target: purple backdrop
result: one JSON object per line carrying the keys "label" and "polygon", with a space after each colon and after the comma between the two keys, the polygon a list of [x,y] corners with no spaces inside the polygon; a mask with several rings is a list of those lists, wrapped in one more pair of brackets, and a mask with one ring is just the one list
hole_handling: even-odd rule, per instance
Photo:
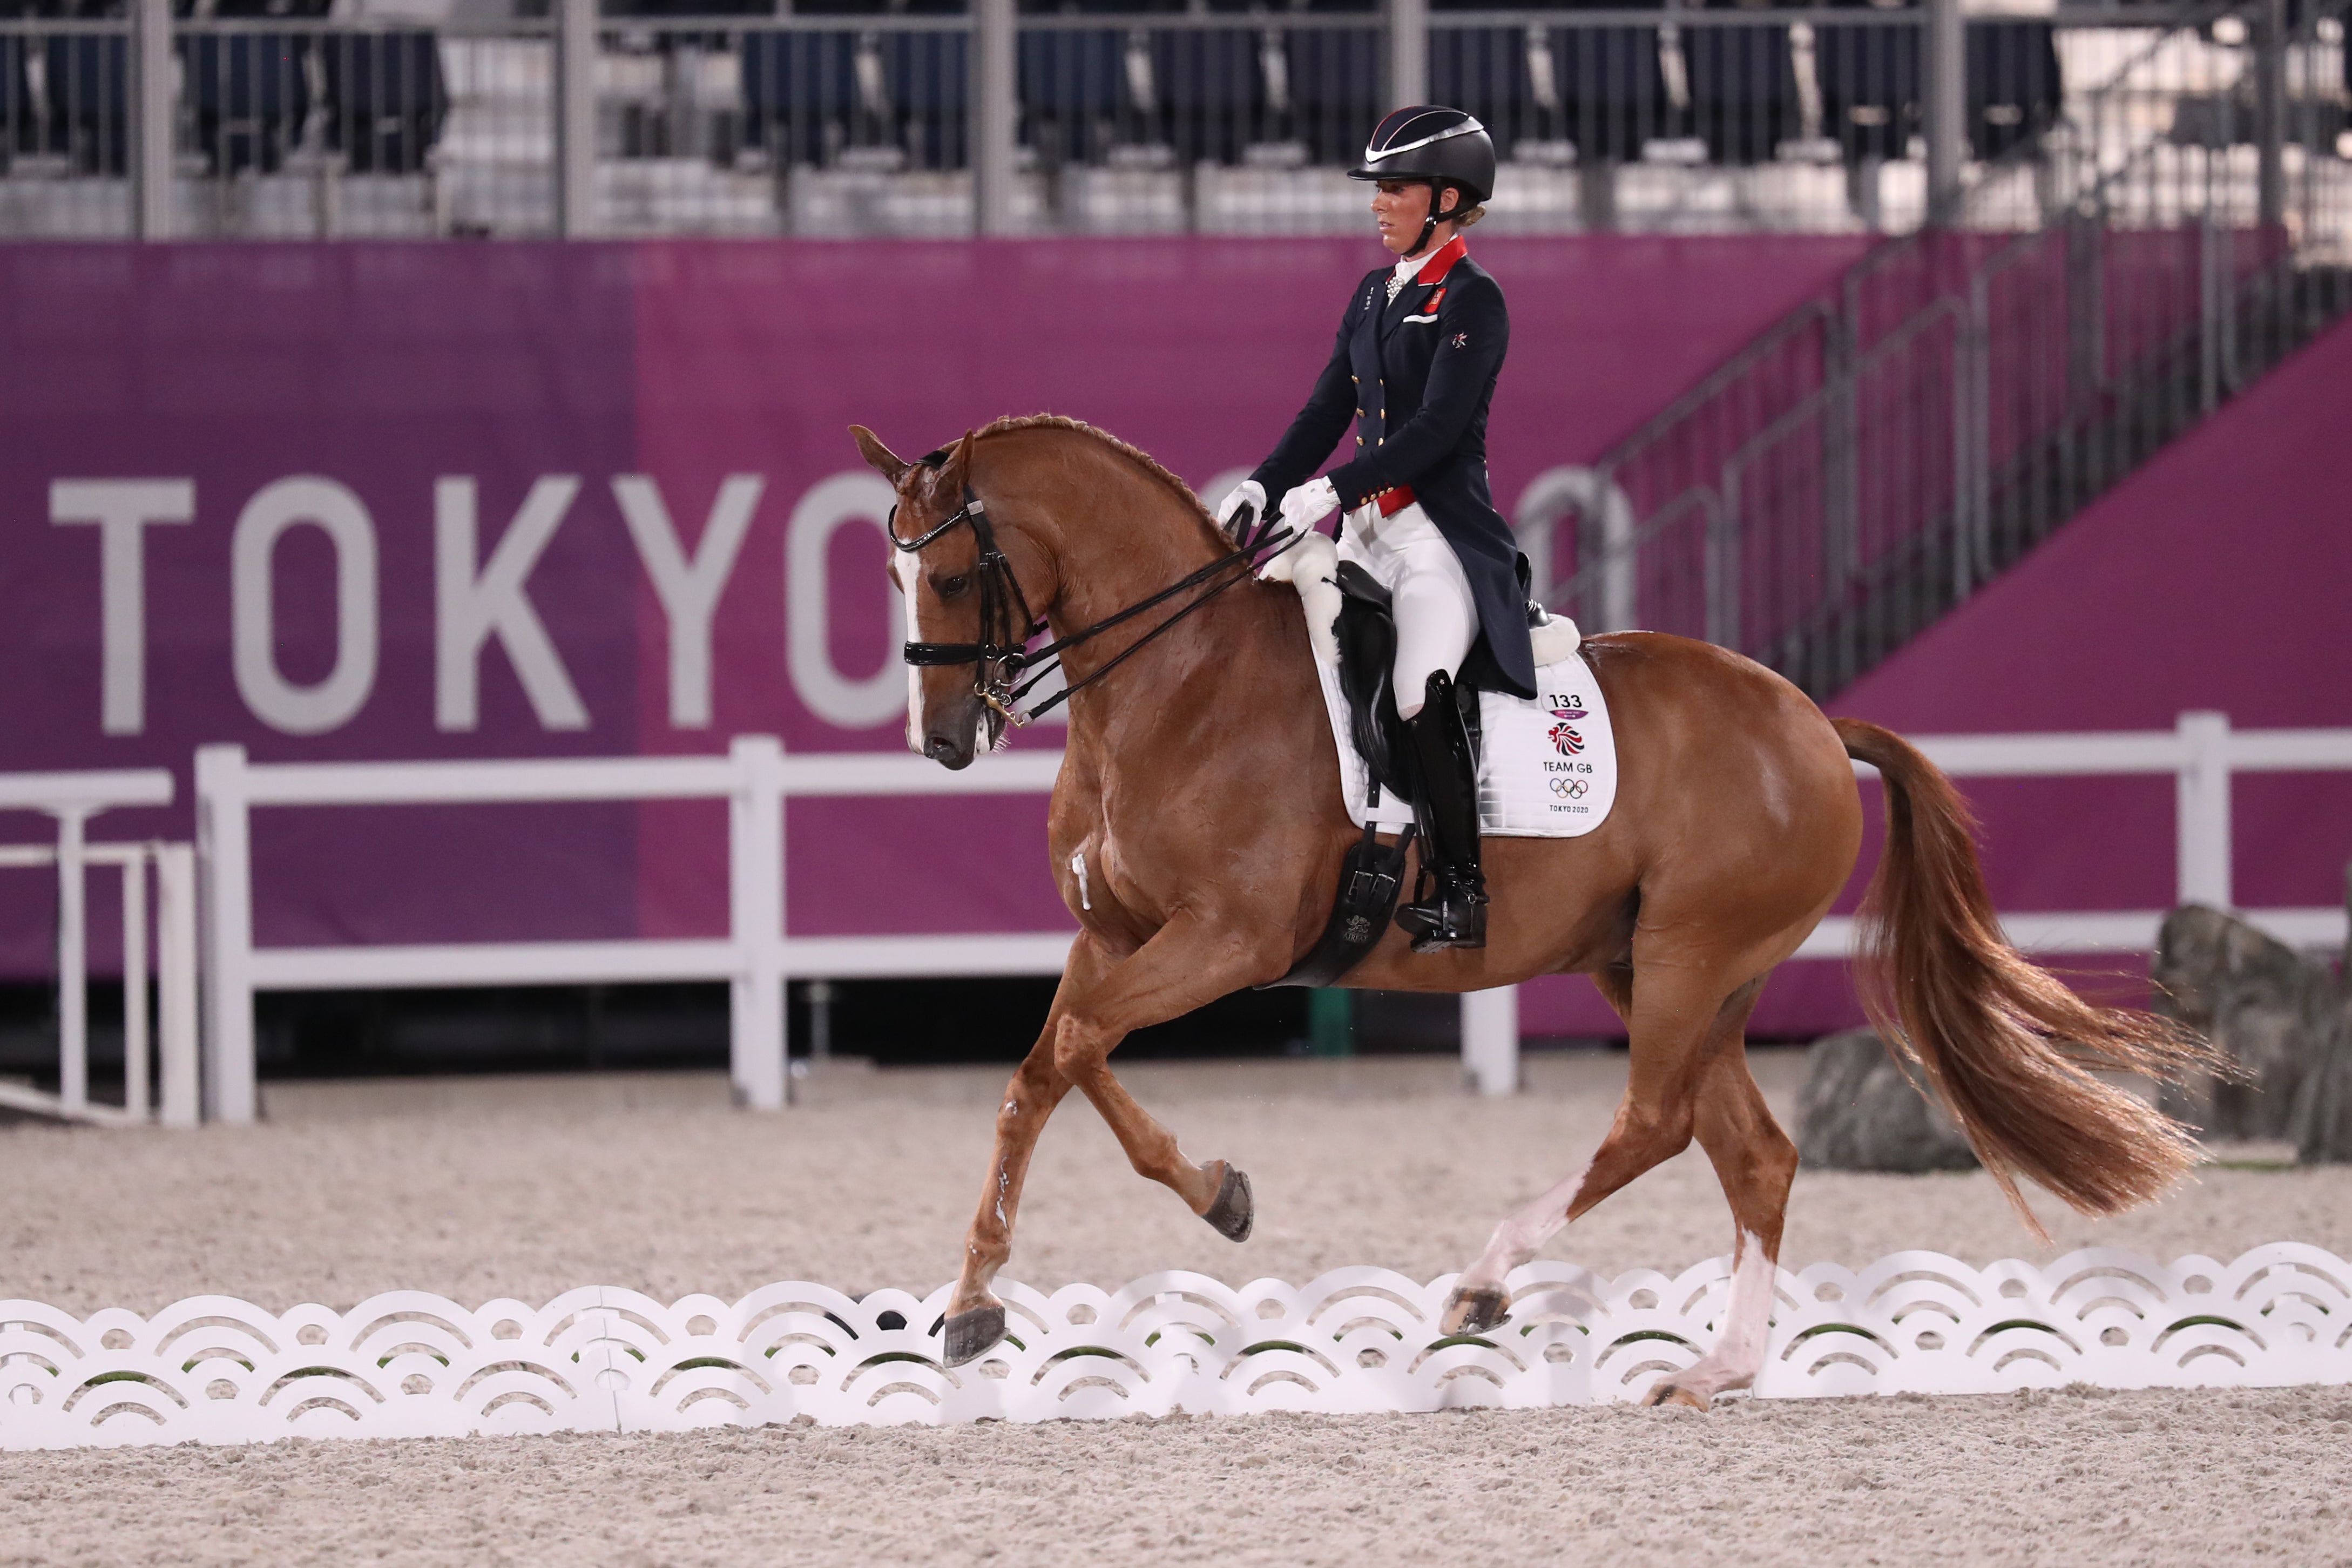
{"label": "purple backdrop", "polygon": [[[719,750],[731,732],[774,730],[803,750],[896,747],[903,700],[871,486],[844,429],[863,421],[910,453],[1004,413],[1048,408],[1087,417],[1151,449],[1198,485],[1262,455],[1319,368],[1347,286],[1376,254],[1357,241],[1149,241],[1033,244],[52,247],[0,249],[0,769],[169,765],[181,779],[178,807],[101,817],[98,836],[190,835],[189,757],[201,742],[242,741],[258,760],[582,754]],[[257,819],[257,935],[265,943],[685,934],[724,927],[723,822],[717,805],[269,812]],[[1518,339],[1494,436],[1505,499],[1545,466],[1588,458],[1853,258],[1852,239],[1494,241],[1477,248],[1512,290]],[[977,800],[925,833],[856,803],[809,803],[789,819],[795,928],[814,931],[1046,929],[1067,923],[1042,863],[1042,802]],[[690,558],[727,476],[758,475],[763,488],[716,609],[709,723],[672,713],[668,619],[616,501],[615,476],[647,475]],[[450,579],[464,595],[517,520],[565,475],[578,489],[520,589],[583,713],[520,679],[516,634],[448,658],[436,546],[449,479],[471,479],[479,539]],[[20,975],[46,970],[53,914],[47,879],[19,873],[0,885],[0,966]],[[339,570],[375,609],[373,674],[340,664]],[[191,516],[139,521],[137,480],[192,484]],[[445,715],[437,686],[458,665],[478,672],[477,712]],[[100,537],[116,535],[119,625],[107,625]],[[310,521],[324,494],[344,515],[344,552]],[[0,835],[38,838],[44,819],[11,815]],[[114,944],[104,917],[93,931],[103,965]],[[90,524],[110,506],[133,510],[110,530]]]}

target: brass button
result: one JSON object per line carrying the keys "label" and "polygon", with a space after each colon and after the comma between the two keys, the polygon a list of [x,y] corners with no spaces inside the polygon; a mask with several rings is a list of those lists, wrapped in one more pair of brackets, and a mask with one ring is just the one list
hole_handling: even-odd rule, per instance
{"label": "brass button", "polygon": [[1360,447],[1364,444],[1364,438],[1360,436],[1355,438],[1356,445]]}

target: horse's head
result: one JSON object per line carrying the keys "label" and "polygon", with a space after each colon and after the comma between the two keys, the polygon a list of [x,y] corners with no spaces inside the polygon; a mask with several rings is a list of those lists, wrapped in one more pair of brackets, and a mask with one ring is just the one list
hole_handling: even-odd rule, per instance
{"label": "horse's head", "polygon": [[[894,549],[888,570],[904,598],[907,637],[913,644],[977,644],[1004,634],[1005,627],[983,626],[979,532],[971,527],[949,528],[918,550]],[[966,768],[983,747],[993,747],[1001,737],[1005,718],[982,700],[971,663],[908,666],[908,747],[952,769]],[[943,457],[912,462],[899,458],[862,426],[851,430],[867,463],[892,484],[898,498],[890,527],[900,547],[939,530],[963,508],[975,437],[970,432]]]}

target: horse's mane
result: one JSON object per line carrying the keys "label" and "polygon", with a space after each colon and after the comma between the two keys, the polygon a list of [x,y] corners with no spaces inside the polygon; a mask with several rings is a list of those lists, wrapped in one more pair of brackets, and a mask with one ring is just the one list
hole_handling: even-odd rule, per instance
{"label": "horse's mane", "polygon": [[1000,417],[979,432],[980,437],[1036,429],[1065,430],[1083,435],[1103,445],[1137,466],[1173,492],[1210,533],[1222,542],[1213,519],[1201,500],[1187,483],[1149,454],[1109,433],[1074,417],[1045,413]]}

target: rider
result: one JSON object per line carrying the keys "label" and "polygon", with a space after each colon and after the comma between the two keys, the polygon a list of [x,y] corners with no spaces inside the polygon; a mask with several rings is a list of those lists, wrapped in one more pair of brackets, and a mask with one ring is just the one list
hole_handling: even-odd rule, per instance
{"label": "rider", "polygon": [[[1477,220],[1495,184],[1496,153],[1477,120],[1457,109],[1423,105],[1396,110],[1381,121],[1350,178],[1377,183],[1370,206],[1384,247],[1401,259],[1369,272],[1351,294],[1332,354],[1305,407],[1271,455],[1220,504],[1219,522],[1238,534],[1277,505],[1283,525],[1304,533],[1334,510],[1345,510],[1338,550],[1391,589],[1398,637],[1392,684],[1421,797],[1414,806],[1434,894],[1396,911],[1416,952],[1485,946],[1486,893],[1481,870],[1475,759],[1455,687],[1536,696],[1528,621],[1528,565],[1490,496],[1484,443],[1488,408],[1508,342],[1508,319],[1500,288],[1468,255],[1461,232]],[[1308,479],[1353,421],[1356,434],[1348,462]]]}

